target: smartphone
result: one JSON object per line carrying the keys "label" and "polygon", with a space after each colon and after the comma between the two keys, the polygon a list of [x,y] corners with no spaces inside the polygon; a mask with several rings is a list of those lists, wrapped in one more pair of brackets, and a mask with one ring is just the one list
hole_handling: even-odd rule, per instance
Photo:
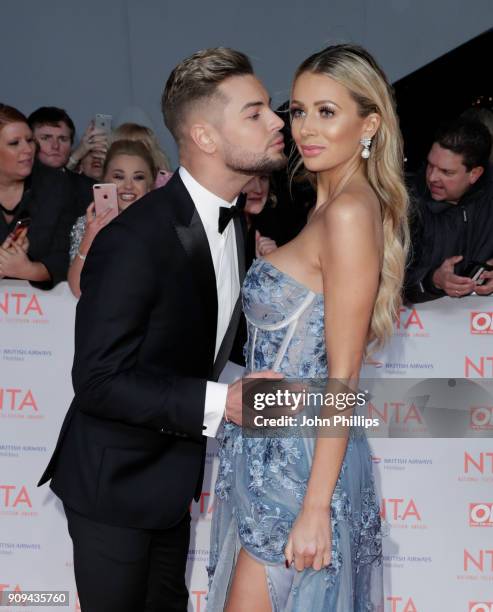
{"label": "smartphone", "polygon": [[30,226],[31,220],[28,216],[26,218],[18,220],[16,224],[12,233],[13,235],[14,240],[17,240],[18,236],[19,236],[23,229],[27,228]]}
{"label": "smartphone", "polygon": [[481,274],[485,271],[489,271],[493,270],[493,267],[486,263],[479,263],[473,262],[467,267],[464,275],[470,277],[474,281],[480,286],[486,282],[486,279],[480,279]]}
{"label": "smartphone", "polygon": [[117,198],[117,188],[115,184],[111,183],[106,183],[104,184],[97,184],[93,185],[93,191],[95,208],[96,214],[101,214],[109,209],[110,211],[107,218],[108,222],[115,218],[119,214]]}
{"label": "smartphone", "polygon": [[104,132],[109,136],[111,134],[111,130],[112,116],[103,114],[96,114],[94,124],[96,130]]}

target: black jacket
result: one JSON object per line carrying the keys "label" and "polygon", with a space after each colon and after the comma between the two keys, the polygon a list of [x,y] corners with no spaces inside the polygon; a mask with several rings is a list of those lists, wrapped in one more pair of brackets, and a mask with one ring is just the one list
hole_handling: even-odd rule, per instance
{"label": "black jacket", "polygon": [[455,274],[464,275],[473,262],[481,263],[493,257],[493,173],[489,168],[472,187],[468,190],[456,205],[445,201],[436,202],[431,198],[423,173],[418,177],[412,190],[411,227],[412,246],[405,279],[404,295],[407,302],[418,303],[432,300],[445,296],[445,292],[435,287],[432,282],[432,274],[449,257],[462,255],[464,259],[455,265]]}
{"label": "black jacket", "polygon": [[[215,379],[227,360],[236,330],[238,317],[233,319],[214,364],[218,304],[214,268],[206,235],[195,207],[179,176],[176,172],[167,185],[152,192],[127,209],[99,233],[91,247],[81,278],[81,297],[77,307],[75,337],[75,355],[72,373],[75,397],[64,421],[56,448],[40,484],[52,478],[51,487],[69,508],[96,521],[129,527],[155,529],[170,527],[183,517],[193,497],[200,493],[206,439],[202,437],[206,381]],[[240,235],[239,251],[245,249]]]}
{"label": "black jacket", "polygon": [[85,214],[88,206],[93,200],[93,193],[92,188],[96,181],[82,174],[79,174],[67,169],[64,172],[68,178],[72,193],[72,205],[73,217],[75,219]]}
{"label": "black jacket", "polygon": [[19,208],[11,222],[7,224],[3,215],[0,213],[0,244],[5,240],[19,219],[30,217],[31,221],[28,232],[28,237],[30,245],[28,255],[31,260],[44,264],[50,274],[51,280],[32,284],[43,289],[49,289],[66,278],[69,261],[69,235],[74,219],[71,190],[67,177],[61,172],[36,162],[30,175],[24,182],[24,190]]}

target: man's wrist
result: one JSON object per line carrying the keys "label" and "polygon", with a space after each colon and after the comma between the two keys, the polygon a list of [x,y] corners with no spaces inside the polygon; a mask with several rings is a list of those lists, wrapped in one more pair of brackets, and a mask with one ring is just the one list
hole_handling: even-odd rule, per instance
{"label": "man's wrist", "polygon": [[433,288],[440,290],[442,290],[442,288],[438,281],[439,277],[438,270],[436,270],[430,274],[430,282]]}

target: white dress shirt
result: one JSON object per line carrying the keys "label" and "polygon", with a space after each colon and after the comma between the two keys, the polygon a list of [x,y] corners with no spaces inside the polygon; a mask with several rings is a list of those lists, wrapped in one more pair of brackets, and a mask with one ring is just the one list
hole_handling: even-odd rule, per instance
{"label": "white dress shirt", "polygon": [[[218,232],[219,207],[233,207],[237,198],[231,203],[224,200],[209,191],[196,181],[184,167],[179,167],[179,174],[195,206],[205,230],[209,245],[215,273],[218,303],[218,310],[216,340],[214,358],[216,358],[230,321],[240,290],[235,227],[232,221],[227,226],[222,234]],[[225,410],[228,385],[207,381],[204,414],[204,426],[203,435],[215,437]]]}

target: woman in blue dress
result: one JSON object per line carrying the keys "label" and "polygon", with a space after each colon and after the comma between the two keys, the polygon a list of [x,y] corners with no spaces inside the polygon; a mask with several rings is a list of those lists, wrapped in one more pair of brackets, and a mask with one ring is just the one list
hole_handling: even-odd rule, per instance
{"label": "woman in blue dress", "polygon": [[[248,371],[277,370],[288,378],[328,378],[348,381],[353,388],[357,385],[362,360],[369,343],[379,347],[391,333],[398,310],[408,241],[407,200],[402,171],[402,143],[390,88],[382,71],[366,51],[352,45],[334,45],[308,58],[296,71],[290,105],[292,133],[300,161],[317,188],[317,204],[305,228],[293,241],[252,264],[243,286],[243,305],[248,324],[247,365]],[[374,612],[383,610],[381,525],[368,442],[360,427],[350,427],[342,437],[246,437],[237,425],[225,423],[220,446],[220,462],[216,486],[216,507],[211,536],[208,612],[296,612]]]}

